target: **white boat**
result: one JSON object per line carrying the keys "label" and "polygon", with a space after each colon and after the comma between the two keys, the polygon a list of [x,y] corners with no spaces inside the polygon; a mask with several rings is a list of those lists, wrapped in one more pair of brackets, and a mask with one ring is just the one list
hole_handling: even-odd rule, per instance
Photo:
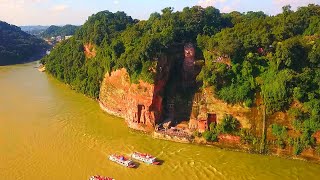
{"label": "white boat", "polygon": [[88,179],[91,180],[116,180],[113,178],[109,177],[105,177],[98,175],[94,175],[96,176],[92,176]]}
{"label": "white boat", "polygon": [[133,168],[136,166],[131,160],[122,155],[116,155],[114,154],[109,156],[109,160],[110,160],[126,167]]}
{"label": "white boat", "polygon": [[158,165],[161,163],[155,159],[157,158],[153,156],[152,155],[138,152],[137,152],[135,152],[130,156],[135,159],[143,162],[149,164]]}

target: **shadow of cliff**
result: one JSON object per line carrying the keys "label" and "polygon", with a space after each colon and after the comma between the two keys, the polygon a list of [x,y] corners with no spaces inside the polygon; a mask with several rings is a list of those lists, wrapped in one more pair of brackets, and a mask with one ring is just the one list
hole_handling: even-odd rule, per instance
{"label": "shadow of cliff", "polygon": [[159,97],[154,98],[154,103],[161,107],[153,109],[158,109],[156,120],[156,124],[161,124],[167,122],[171,122],[172,126],[174,126],[184,121],[189,121],[191,117],[192,111],[192,106],[194,97],[201,84],[197,83],[196,78],[201,71],[201,67],[195,67],[194,69],[193,76],[190,76],[187,81],[185,77],[185,72],[183,67],[184,59],[184,47],[185,46],[182,45],[172,48],[166,52],[166,54],[159,59],[158,62],[157,72],[155,82],[155,89],[154,94]]}

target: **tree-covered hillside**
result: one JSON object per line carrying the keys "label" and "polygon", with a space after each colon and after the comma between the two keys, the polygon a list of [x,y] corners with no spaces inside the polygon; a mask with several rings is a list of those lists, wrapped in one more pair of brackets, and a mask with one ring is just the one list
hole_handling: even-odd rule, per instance
{"label": "tree-covered hillside", "polygon": [[[283,12],[275,16],[269,16],[262,12],[253,12],[241,13],[237,12],[223,13],[213,7],[203,8],[199,7],[185,8],[180,12],[175,12],[170,8],[163,9],[161,13],[153,13],[147,21],[134,20],[122,12],[113,13],[106,11],[100,12],[92,16],[88,20],[76,33],[74,37],[57,46],[50,55],[42,60],[46,65],[48,71],[61,80],[69,84],[75,89],[97,99],[104,74],[120,68],[126,68],[133,82],[139,79],[149,82],[153,81],[154,74],[152,70],[160,54],[167,54],[174,49],[181,49],[185,43],[191,42],[197,45],[197,52],[198,58],[204,58],[205,64],[196,80],[203,82],[203,87],[213,87],[216,96],[231,104],[241,104],[250,108],[255,103],[257,95],[261,95],[268,114],[280,111],[286,111],[294,119],[292,123],[296,131],[302,135],[290,142],[300,149],[309,146],[314,146],[313,133],[320,129],[320,5],[310,5],[306,7],[301,7],[296,11],[292,11],[290,6],[283,7]],[[89,46],[93,56],[86,55]]]}
{"label": "tree-covered hillside", "polygon": [[[177,45],[189,42],[196,43],[203,53],[207,62],[198,79],[208,86],[214,86],[218,96],[230,103],[244,102],[248,106],[252,104],[255,92],[261,91],[272,96],[272,92],[267,93],[265,87],[268,73],[272,76],[280,76],[279,71],[288,78],[278,77],[281,85],[290,80],[291,71],[301,72],[305,66],[317,68],[319,64],[317,60],[318,56],[319,22],[319,6],[311,5],[307,7],[302,7],[296,12],[291,11],[289,7],[284,7],[283,13],[276,16],[268,16],[262,12],[250,12],[244,13],[234,12],[227,14],[220,13],[218,9],[210,7],[204,9],[200,7],[186,8],[181,12],[173,12],[171,8],[163,9],[162,14],[153,13],[147,21],[134,20],[122,12],[113,13],[106,11],[91,16],[85,24],[77,32],[74,38],[62,44],[48,57],[44,59],[50,69],[50,63],[57,62],[61,68],[53,68],[52,73],[68,83],[75,82],[77,73],[70,77],[63,69],[72,67],[63,66],[64,61],[60,63],[58,59],[72,63],[83,60],[77,64],[83,72],[87,72],[86,66],[94,62],[98,68],[94,68],[96,73],[99,68],[102,73],[118,68],[125,67],[133,79],[141,78],[147,81],[152,81],[152,74],[147,71],[156,57]],[[87,43],[94,43],[97,56],[86,62],[83,45]],[[270,111],[281,110],[286,104],[283,100],[281,104],[274,103],[270,100],[278,100],[264,95],[266,104],[270,105]],[[216,59],[230,59],[231,64],[219,63]],[[289,101],[288,94],[284,92],[281,96]],[[81,58],[73,58],[77,53]],[[301,58],[307,58],[303,62]],[[302,49],[303,52],[296,51]]]}
{"label": "tree-covered hillside", "polygon": [[[90,96],[97,98],[99,93],[100,84],[105,73],[123,67],[127,69],[133,81],[138,79],[142,79],[149,82],[153,82],[153,74],[149,69],[153,66],[155,61],[160,54],[177,47],[183,47],[184,43],[191,42],[196,43],[196,38],[198,34],[212,35],[226,27],[232,26],[231,19],[220,13],[218,9],[211,7],[204,9],[197,6],[192,8],[186,8],[181,12],[173,12],[173,9],[169,8],[162,10],[162,14],[156,13],[151,14],[149,20],[145,21],[134,20],[123,12],[112,13],[107,11],[100,12],[90,17],[86,23],[78,30],[73,38],[61,44],[52,51],[51,55],[43,59],[43,62],[47,64],[48,71],[60,79],[70,84],[76,89]],[[93,44],[96,52],[96,56],[90,58],[85,56],[84,49],[84,45],[89,43]]]}
{"label": "tree-covered hillside", "polygon": [[[260,12],[249,12],[245,15],[235,13],[231,13],[232,21],[237,21],[234,27],[225,29],[213,36],[199,35],[197,39],[200,46],[204,54],[206,62],[198,79],[204,82],[205,86],[213,86],[217,96],[229,103],[242,103],[246,106],[252,106],[258,92],[261,95],[268,114],[281,111],[287,111],[293,120],[292,124],[296,132],[302,135],[285,143],[294,145],[296,154],[300,153],[304,147],[315,146],[313,134],[320,129],[320,12],[320,6],[316,5],[310,5],[307,7],[301,7],[295,12],[290,9],[290,6],[283,7],[283,13],[276,16],[267,16]],[[225,59],[229,59],[232,63],[226,66]],[[284,131],[288,130],[284,127]]]}
{"label": "tree-covered hillside", "polygon": [[27,61],[28,59],[37,55],[41,52],[44,52],[47,46],[47,45],[43,40],[39,39],[34,36],[30,35],[25,32],[21,31],[19,27],[5,23],[5,22],[0,21],[0,65],[19,63],[23,61]]}
{"label": "tree-covered hillside", "polygon": [[67,36],[74,35],[77,29],[79,29],[79,26],[70,25],[66,25],[61,27],[62,26],[56,26],[52,25],[40,34],[41,37],[45,38],[49,38],[59,36]]}

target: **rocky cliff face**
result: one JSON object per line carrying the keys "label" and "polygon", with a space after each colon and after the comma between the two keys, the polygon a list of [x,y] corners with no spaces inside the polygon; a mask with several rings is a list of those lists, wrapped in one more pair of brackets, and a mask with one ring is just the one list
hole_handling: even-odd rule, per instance
{"label": "rocky cliff face", "polygon": [[121,69],[113,72],[109,75],[107,72],[101,86],[100,93],[100,105],[103,109],[109,113],[125,118],[128,126],[134,129],[146,131],[150,131],[154,130],[155,125],[159,123],[162,118],[163,106],[162,107],[163,99],[163,91],[167,82],[168,76],[168,72],[171,65],[168,60],[164,57],[159,60],[157,66],[157,72],[155,83],[151,84],[141,81],[137,84],[131,83],[129,75],[125,69]]}
{"label": "rocky cliff face", "polygon": [[[164,108],[165,104],[163,103],[164,95],[163,91],[164,91],[167,81],[167,77],[163,76],[158,78],[155,84],[151,84],[141,81],[137,84],[130,83],[129,75],[125,69],[121,69],[105,75],[100,92],[100,104],[104,110],[105,110],[109,113],[125,118],[126,121],[129,127],[140,130],[149,131],[154,129],[155,125],[164,121]],[[243,128],[254,128],[258,125],[257,129],[262,129],[256,122],[263,118],[260,112],[257,108],[245,108],[239,105],[232,106],[214,97],[213,92],[210,87],[194,94],[192,101],[188,103],[192,110],[190,111],[186,109],[179,113],[190,113],[186,115],[191,118],[185,121],[192,119],[195,120],[207,119],[210,114],[215,115],[218,123],[220,122],[225,114],[230,114],[239,120]]]}
{"label": "rocky cliff face", "polygon": [[[202,132],[206,130],[211,122],[220,123],[226,114],[233,115],[240,123],[242,128],[251,129],[251,132],[260,137],[263,130],[263,112],[262,99],[257,95],[255,104],[251,109],[240,105],[230,105],[214,96],[213,88],[209,87],[204,89],[199,88],[201,85],[196,82],[196,77],[201,70],[201,66],[197,66],[194,53],[195,52],[191,43],[187,45],[179,49],[157,59],[157,65],[154,83],[150,84],[142,81],[136,84],[131,83],[129,75],[125,69],[118,70],[105,75],[100,91],[100,106],[109,113],[125,118],[128,126],[134,129],[145,131],[153,131],[156,126],[159,125],[164,127],[168,124],[174,126],[182,122],[187,123],[188,129]],[[272,123],[275,118],[278,123],[288,118],[286,114],[280,112],[268,117],[266,127]]]}
{"label": "rocky cliff face", "polygon": [[191,118],[198,119],[207,119],[210,114],[214,115],[216,119],[217,123],[219,123],[222,119],[225,114],[229,114],[231,115],[240,121],[242,128],[251,128],[251,124],[249,119],[253,118],[252,111],[252,109],[243,107],[240,105],[231,105],[219,99],[215,98],[212,88],[206,88],[201,91],[196,93],[194,98],[193,100],[192,109],[192,113]]}
{"label": "rocky cliff face", "polygon": [[141,81],[137,84],[131,84],[128,72],[124,69],[115,71],[110,74],[106,74],[101,87],[100,94],[100,105],[106,111],[112,114],[125,118],[128,126],[134,129],[146,131],[152,131],[157,124],[169,123],[175,125],[183,121],[189,122],[189,128],[202,128],[202,130],[208,128],[208,118],[219,123],[226,114],[230,114],[240,121],[242,128],[251,128],[259,131],[262,127],[262,117],[260,107],[249,109],[239,105],[233,106],[226,103],[214,97],[214,92],[209,88],[197,90],[197,85],[195,79],[201,68],[196,66],[193,45],[187,44],[181,51],[173,52],[171,54],[158,59],[155,79],[154,84],[149,84],[145,82]]}
{"label": "rocky cliff face", "polygon": [[100,105],[107,111],[112,114],[125,118],[128,124],[132,128],[142,130],[147,130],[152,129],[155,123],[156,119],[154,111],[150,111],[153,101],[153,94],[155,86],[141,81],[137,84],[131,84],[129,76],[125,69],[123,69],[112,72],[110,76],[107,73],[103,81],[100,93]]}
{"label": "rocky cliff face", "polygon": [[100,95],[100,105],[106,111],[112,114],[125,118],[128,126],[134,129],[146,131],[152,131],[157,124],[162,124],[170,121],[174,124],[178,124],[183,121],[188,122],[191,129],[196,126],[198,128],[199,122],[212,118],[218,123],[221,121],[225,114],[230,114],[240,121],[242,128],[251,128],[260,131],[262,127],[262,116],[261,111],[258,106],[253,108],[245,108],[239,105],[232,106],[216,98],[211,88],[198,90],[192,86],[196,87],[195,78],[200,69],[194,65],[194,60],[190,59],[190,54],[195,52],[186,50],[185,60],[183,57],[183,53],[160,58],[157,62],[156,74],[154,84],[151,84],[141,81],[137,84],[132,84],[126,70],[122,69],[115,71],[110,74],[106,74],[101,86]]}

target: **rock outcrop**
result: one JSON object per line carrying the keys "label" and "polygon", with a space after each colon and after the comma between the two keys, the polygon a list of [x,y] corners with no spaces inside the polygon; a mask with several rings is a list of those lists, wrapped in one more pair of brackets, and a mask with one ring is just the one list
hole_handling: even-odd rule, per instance
{"label": "rock outcrop", "polygon": [[117,116],[125,118],[126,121],[129,127],[135,129],[145,131],[154,131],[155,125],[159,123],[162,118],[163,106],[162,107],[163,99],[163,91],[165,86],[167,82],[169,71],[170,64],[167,59],[164,57],[158,61],[157,68],[157,73],[154,84],[147,83],[140,80],[138,84],[131,83],[129,75],[125,69],[116,70],[109,75],[107,72],[101,86],[99,99],[100,101],[100,106],[106,111]]}
{"label": "rock outcrop", "polygon": [[96,55],[96,51],[95,46],[91,43],[87,43],[89,44],[84,44],[84,51],[86,58],[91,59],[89,58],[94,58]]}
{"label": "rock outcrop", "polygon": [[121,69],[111,73],[111,75],[106,74],[106,75],[103,81],[100,93],[100,105],[108,112],[121,117],[125,118],[128,124],[132,128],[142,130],[148,130],[153,128],[156,120],[155,118],[155,114],[151,107],[153,102],[154,85],[146,83],[141,81],[137,84],[131,84],[129,76],[125,69]]}
{"label": "rock outcrop", "polygon": [[157,66],[154,84],[147,83],[140,80],[137,84],[131,83],[129,75],[125,69],[122,69],[106,74],[101,86],[100,95],[100,106],[109,113],[125,118],[128,126],[134,129],[146,131],[153,131],[156,125],[169,123],[175,125],[182,121],[189,121],[189,128],[203,131],[207,129],[211,121],[219,123],[226,114],[230,114],[239,120],[243,128],[252,128],[250,120],[258,118],[259,110],[254,110],[237,105],[235,106],[230,105],[214,97],[214,94],[210,88],[195,91],[197,85],[195,79],[201,68],[197,67],[196,64],[193,46],[188,44],[179,52],[174,52],[169,56],[163,56],[157,60]]}
{"label": "rock outcrop", "polygon": [[241,128],[245,128],[252,129],[257,135],[261,135],[263,111],[259,104],[259,97],[253,108],[247,108],[240,105],[231,105],[215,97],[212,88],[198,89],[199,84],[196,83],[195,79],[201,68],[197,67],[194,55],[194,51],[192,45],[187,45],[179,52],[175,52],[157,59],[157,65],[154,83],[150,84],[140,80],[137,84],[131,83],[129,75],[125,69],[122,69],[106,74],[101,86],[100,95],[100,104],[102,108],[109,113],[125,118],[128,125],[131,128],[144,131],[152,131],[160,126],[164,127],[164,124],[171,124],[173,127],[181,122],[189,122],[188,128],[202,132],[208,129],[211,122],[220,123],[225,115],[229,114],[238,119],[241,124]]}

